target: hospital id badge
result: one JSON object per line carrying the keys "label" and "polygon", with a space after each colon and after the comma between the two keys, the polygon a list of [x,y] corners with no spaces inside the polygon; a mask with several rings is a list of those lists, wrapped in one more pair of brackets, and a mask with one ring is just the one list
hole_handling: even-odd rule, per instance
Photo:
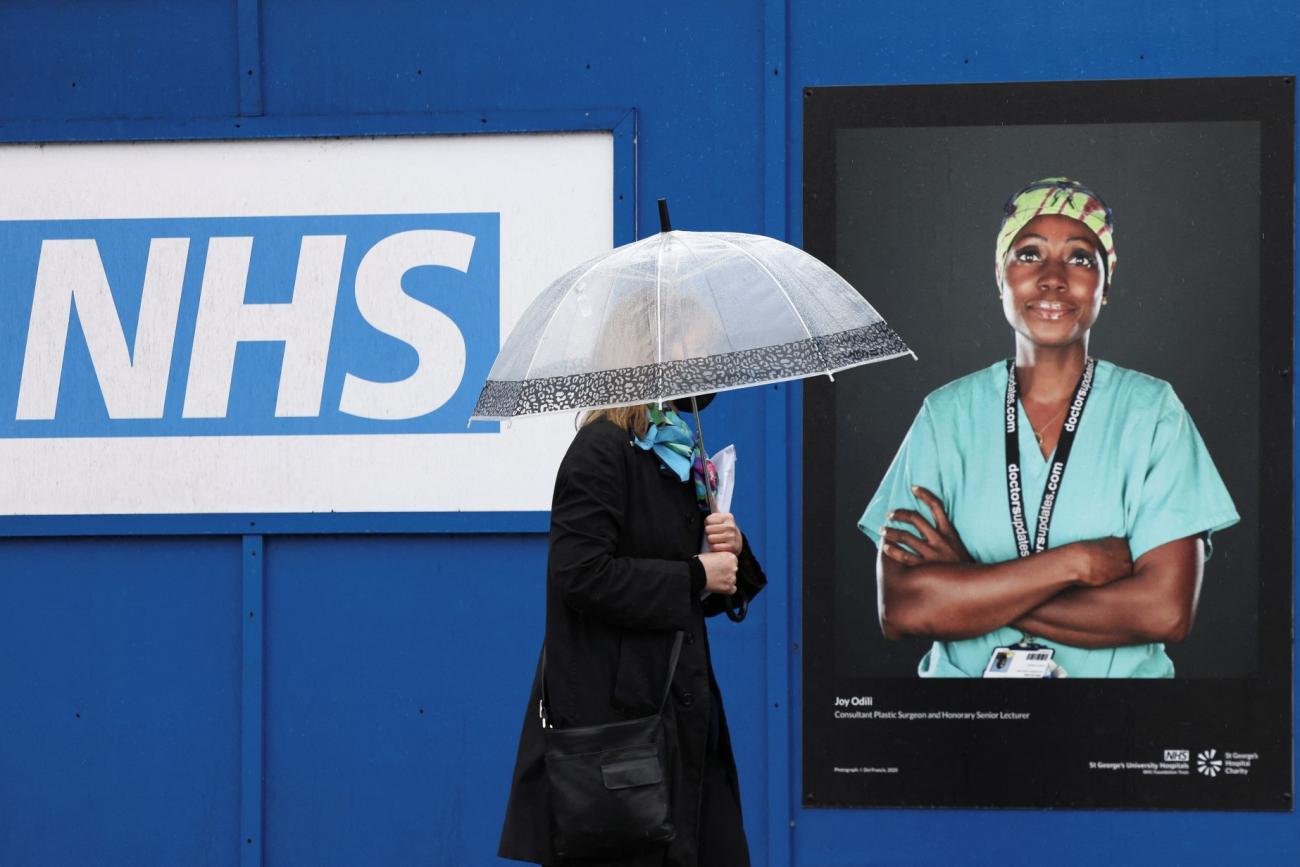
{"label": "hospital id badge", "polygon": [[1052,648],[1039,645],[1014,645],[995,648],[983,673],[983,678],[1017,678],[1046,679],[1053,676],[1051,672],[1054,652]]}

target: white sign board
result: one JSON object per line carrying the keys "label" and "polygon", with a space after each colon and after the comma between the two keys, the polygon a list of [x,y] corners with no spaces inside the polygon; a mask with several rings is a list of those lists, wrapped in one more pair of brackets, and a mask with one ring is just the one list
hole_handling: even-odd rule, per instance
{"label": "white sign board", "polygon": [[611,248],[613,239],[613,137],[598,133],[0,146],[0,295],[0,515],[512,511],[548,510],[555,469],[575,430],[572,414],[466,428],[468,416],[499,346],[531,300],[571,266]]}

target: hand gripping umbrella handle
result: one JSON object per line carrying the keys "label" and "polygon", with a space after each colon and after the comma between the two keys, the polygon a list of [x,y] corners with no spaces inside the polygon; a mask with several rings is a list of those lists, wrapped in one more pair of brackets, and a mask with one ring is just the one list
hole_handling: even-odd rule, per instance
{"label": "hand gripping umbrella handle", "polygon": [[[701,468],[704,478],[707,501],[711,513],[717,513],[716,492],[714,486],[714,480],[708,469],[709,455],[705,446],[699,409],[694,394],[690,399],[697,430],[697,437],[701,452]],[[744,620],[747,614],[748,603],[744,593],[738,592],[725,598],[725,613],[730,620],[738,623]],[[661,210],[665,203],[660,199]]]}

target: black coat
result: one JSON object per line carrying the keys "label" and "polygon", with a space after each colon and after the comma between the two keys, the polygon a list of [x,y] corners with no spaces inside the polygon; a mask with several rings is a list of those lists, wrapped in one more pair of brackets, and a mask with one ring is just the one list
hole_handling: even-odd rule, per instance
{"label": "black coat", "polygon": [[[673,757],[672,820],[678,832],[666,852],[633,863],[696,865],[702,767],[708,747],[720,755],[734,791],[739,791],[725,720],[711,666],[704,617],[723,611],[723,597],[709,596],[703,603],[692,589],[688,561],[700,550],[704,515],[697,504],[693,483],[679,481],[652,452],[635,447],[628,432],[604,419],[580,429],[558,470],[552,505],[546,609],[546,674],[552,723],[558,727],[584,726],[654,715],[662,696],[675,631],[686,632],[664,717]],[[558,862],[551,845],[550,808],[542,766],[545,742],[538,715],[541,679],[535,678],[528,700],[499,851],[501,857],[550,864]],[[740,558],[738,592],[752,599],[767,581],[746,543]]]}

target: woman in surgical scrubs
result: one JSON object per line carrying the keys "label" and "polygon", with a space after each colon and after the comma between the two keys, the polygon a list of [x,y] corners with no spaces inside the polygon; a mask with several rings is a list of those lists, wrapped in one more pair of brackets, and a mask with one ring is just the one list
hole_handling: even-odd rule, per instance
{"label": "woman in surgical scrubs", "polygon": [[880,622],[886,637],[927,637],[935,642],[918,666],[924,677],[1172,677],[1175,672],[1164,643],[1182,641],[1192,626],[1210,533],[1234,524],[1239,517],[1193,422],[1167,382],[1088,356],[1089,336],[1105,305],[1116,265],[1112,214],[1097,195],[1068,178],[1049,178],[1027,186],[1008,201],[996,244],[995,270],[1004,314],[1013,331],[1016,354],[930,393],[858,525],[878,546],[877,575]]}

